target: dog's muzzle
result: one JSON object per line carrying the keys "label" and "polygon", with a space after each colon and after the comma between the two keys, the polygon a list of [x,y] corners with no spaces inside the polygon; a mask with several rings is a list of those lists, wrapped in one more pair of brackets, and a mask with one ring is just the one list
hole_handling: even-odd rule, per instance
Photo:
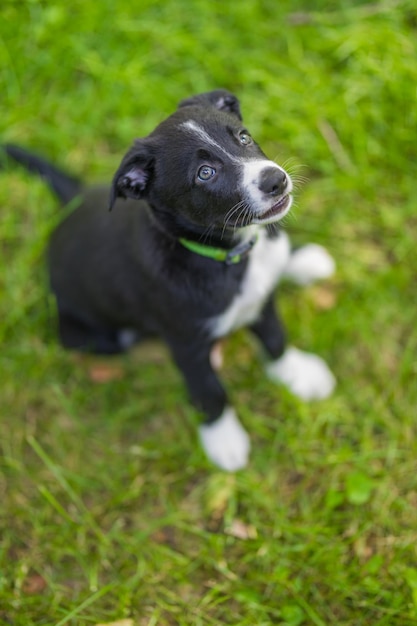
{"label": "dog's muzzle", "polygon": [[277,221],[283,217],[287,214],[291,206],[292,202],[292,197],[289,193],[285,195],[281,196],[279,200],[271,207],[263,212],[257,216],[253,222],[259,224],[264,223],[268,223],[272,222]]}
{"label": "dog's muzzle", "polygon": [[259,177],[258,187],[260,191],[269,196],[274,197],[282,196],[287,188],[288,182],[288,178],[285,171],[275,166],[271,167],[267,167],[262,170]]}
{"label": "dog's muzzle", "polygon": [[275,165],[266,167],[259,173],[258,190],[262,192],[263,204],[267,204],[266,208],[261,209],[254,219],[254,223],[270,223],[281,219],[289,210],[292,203],[292,197],[290,193],[292,189],[292,183],[290,178],[284,170]]}

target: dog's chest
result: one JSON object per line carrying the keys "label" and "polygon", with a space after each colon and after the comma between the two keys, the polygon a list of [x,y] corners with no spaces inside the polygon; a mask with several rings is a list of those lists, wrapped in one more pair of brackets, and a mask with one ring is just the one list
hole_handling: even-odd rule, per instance
{"label": "dog's chest", "polygon": [[268,238],[266,232],[262,230],[256,244],[251,253],[248,265],[240,289],[226,310],[221,314],[210,320],[210,331],[213,338],[225,336],[235,329],[248,325],[256,321],[266,301],[273,291],[282,275],[290,255],[290,246],[288,236],[283,232],[276,238]]}

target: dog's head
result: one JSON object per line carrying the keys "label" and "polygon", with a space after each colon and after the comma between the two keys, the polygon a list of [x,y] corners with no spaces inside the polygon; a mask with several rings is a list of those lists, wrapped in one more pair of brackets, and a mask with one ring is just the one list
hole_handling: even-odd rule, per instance
{"label": "dog's head", "polygon": [[289,212],[292,200],[291,196],[292,184],[290,177],[282,168],[266,157],[242,123],[239,102],[235,96],[223,89],[194,96],[181,102],[177,111],[160,124],[148,137],[136,140],[132,148],[128,151],[114,177],[111,195],[111,207],[118,197],[139,199],[145,198],[155,213],[180,228],[205,231],[209,228],[234,231],[238,228],[254,224],[265,224],[276,222]]}

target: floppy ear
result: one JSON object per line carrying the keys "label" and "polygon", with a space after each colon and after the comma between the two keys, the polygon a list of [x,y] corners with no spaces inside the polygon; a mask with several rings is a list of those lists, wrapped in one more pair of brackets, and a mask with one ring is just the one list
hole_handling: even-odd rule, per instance
{"label": "floppy ear", "polygon": [[219,110],[229,112],[237,116],[241,121],[242,119],[239,101],[236,96],[226,90],[221,89],[196,95],[181,101],[178,106],[181,108],[187,106],[211,106]]}
{"label": "floppy ear", "polygon": [[124,157],[113,179],[110,195],[110,202],[109,206],[110,211],[118,197],[138,199],[145,197],[152,173],[152,164],[153,158],[149,146],[142,140],[138,139]]}

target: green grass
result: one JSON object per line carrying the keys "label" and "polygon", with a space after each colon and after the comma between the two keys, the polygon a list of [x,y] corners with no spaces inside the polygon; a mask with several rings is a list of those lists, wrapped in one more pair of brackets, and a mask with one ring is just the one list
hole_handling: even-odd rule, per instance
{"label": "green grass", "polygon": [[59,347],[56,337],[54,303],[48,293],[43,254],[48,234],[61,215],[45,185],[16,169],[1,173],[0,373],[0,625],[92,625],[130,618],[135,626],[277,625],[417,625],[417,419],[416,244],[417,12],[413,1],[385,0],[371,5],[360,1],[248,0],[233,2],[186,0],[126,2],[4,0],[0,9],[0,48],[1,138],[36,149],[88,180],[109,180],[133,137],[146,135],[184,96],[223,86],[240,96],[246,124],[267,153],[306,178],[286,226],[298,243],[312,239],[326,245],[337,259],[338,275],[326,284],[302,290],[286,285],[281,288],[280,304],[294,344],[325,356],[338,378],[338,389],[330,400],[306,405],[266,381],[250,338],[240,332],[227,343],[224,376],[242,420],[254,437],[250,467],[234,475],[221,474],[207,462],[195,439],[198,417],[188,403],[180,377],[162,350],[155,346],[103,365],[114,369],[112,380],[98,384],[90,376],[99,369],[96,360],[79,360]]}

